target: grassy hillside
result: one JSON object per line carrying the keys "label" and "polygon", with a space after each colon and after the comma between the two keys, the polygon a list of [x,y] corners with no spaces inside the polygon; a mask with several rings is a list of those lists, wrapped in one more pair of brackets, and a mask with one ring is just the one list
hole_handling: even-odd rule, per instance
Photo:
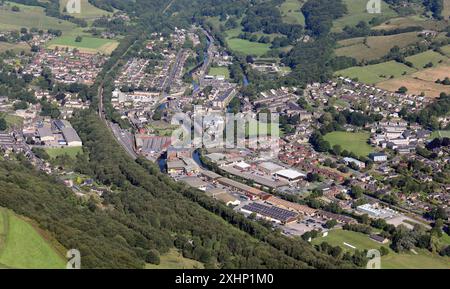
{"label": "grassy hillside", "polygon": [[[6,2],[6,6],[0,7],[0,31],[21,30],[19,29],[23,27],[30,28],[34,27],[40,29],[46,30],[51,28],[52,29],[58,29],[62,31],[69,31],[77,26],[72,23],[51,17],[46,16],[43,8],[39,7],[21,5],[16,3]],[[16,6],[20,8],[20,12],[15,12],[11,11],[12,6]]]}
{"label": "grassy hillside", "polygon": [[119,43],[117,41],[108,39],[90,37],[88,36],[82,36],[82,42],[76,42],[75,40],[77,36],[75,35],[64,35],[60,37],[51,40],[47,45],[48,48],[62,47],[76,48],[83,52],[92,53],[97,53],[97,52],[109,55],[116,49]]}
{"label": "grassy hillside", "polygon": [[290,24],[298,24],[305,25],[305,19],[300,9],[306,1],[307,0],[285,0],[280,6],[279,8],[282,14],[284,22]]}
{"label": "grassy hillside", "polygon": [[422,38],[419,38],[417,32],[410,32],[408,33],[404,33],[386,36],[361,37],[343,40],[338,42],[339,47],[336,51],[337,56],[347,56],[355,58],[359,61],[366,60],[372,60],[380,58],[387,54],[393,46],[405,47],[422,40]]}
{"label": "grassy hillside", "polygon": [[428,51],[411,56],[406,58],[406,60],[412,62],[415,68],[420,69],[424,68],[424,66],[430,62],[435,66],[449,59],[447,58],[449,57],[444,56],[437,52],[430,50],[428,50]]}
{"label": "grassy hillside", "polygon": [[356,78],[360,81],[365,83],[372,84],[383,81],[388,80],[393,76],[394,78],[402,76],[403,74],[407,74],[415,72],[416,70],[403,64],[394,61],[391,61],[378,64],[365,66],[358,66],[349,68],[342,70],[336,72],[336,75],[341,75],[352,79]]}
{"label": "grassy hillside", "polygon": [[[105,15],[111,15],[111,13],[98,8],[90,4],[88,0],[80,0],[81,2],[81,13],[65,13],[77,18],[82,18],[88,20],[92,20],[101,17]],[[69,0],[60,0],[60,6],[61,12],[65,12],[64,8],[66,7]]]}
{"label": "grassy hillside", "polygon": [[202,269],[205,267],[202,263],[192,259],[184,258],[181,253],[174,249],[172,249],[167,253],[160,257],[160,261],[161,261],[159,265],[151,264],[146,264],[145,268],[148,269]]}
{"label": "grassy hillside", "polygon": [[334,246],[339,246],[346,251],[352,252],[354,249],[344,244],[344,242],[353,246],[358,250],[363,250],[378,249],[381,247],[386,247],[389,251],[388,255],[381,257],[381,268],[388,269],[416,269],[423,268],[450,269],[450,258],[437,255],[425,250],[416,250],[417,254],[411,253],[397,253],[390,249],[388,244],[382,244],[370,239],[368,235],[356,232],[343,230],[333,230],[325,237],[320,237],[313,240],[312,244],[319,244],[323,242],[326,242]]}
{"label": "grassy hillside", "polygon": [[[54,245],[56,241],[48,242],[49,236],[42,236],[42,232],[33,227],[33,225],[29,223],[9,210],[0,207],[0,266],[11,268],[64,268],[66,262],[61,253],[55,250]],[[60,250],[62,245],[58,245]]]}
{"label": "grassy hillside", "polygon": [[[348,11],[346,15],[338,19],[333,22],[333,31],[338,32],[342,30],[346,25],[352,26],[356,25],[358,22],[363,21],[369,22],[375,15],[367,13],[366,5],[368,1],[366,0],[343,0],[347,7]],[[397,16],[397,13],[393,10],[382,0],[381,11],[382,13],[376,16],[384,19],[388,19]]]}

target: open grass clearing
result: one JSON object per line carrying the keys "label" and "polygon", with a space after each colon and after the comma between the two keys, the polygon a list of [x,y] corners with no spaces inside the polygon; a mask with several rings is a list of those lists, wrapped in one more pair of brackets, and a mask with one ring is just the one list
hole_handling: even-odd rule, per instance
{"label": "open grass clearing", "polygon": [[304,0],[285,0],[280,6],[279,8],[282,15],[283,21],[284,22],[290,24],[299,24],[304,26],[305,24],[305,19],[303,13],[301,12],[301,8],[306,1]]}
{"label": "open grass clearing", "polygon": [[49,148],[45,149],[45,150],[50,157],[53,158],[67,154],[69,157],[74,158],[75,158],[78,153],[83,153],[82,147],[63,147],[61,148]]}
{"label": "open grass clearing", "polygon": [[335,145],[340,145],[343,149],[353,153],[359,156],[366,156],[374,150],[367,142],[369,140],[370,134],[367,132],[359,132],[355,133],[351,132],[336,131],[326,134],[323,138],[330,143],[331,147]]}
{"label": "open grass clearing", "polygon": [[[76,25],[67,21],[62,20],[55,18],[46,16],[43,7],[22,5],[17,3],[9,2],[5,2],[6,4],[0,8],[0,31],[4,31],[19,30],[23,27],[28,28],[35,28],[44,30],[53,29],[58,29],[64,32],[72,29],[76,27]],[[19,7],[20,11],[14,12],[10,9],[14,6]]]}
{"label": "open grass clearing", "polygon": [[353,79],[358,79],[358,81],[370,84],[374,84],[379,82],[388,80],[392,78],[399,77],[403,75],[414,73],[417,70],[400,63],[393,61],[386,62],[372,65],[364,66],[358,66],[352,67],[342,70],[336,72],[335,75],[339,76],[339,75],[347,77]]}
{"label": "open grass clearing", "polygon": [[[336,19],[333,23],[333,27],[332,31],[336,32],[340,32],[346,25],[354,26],[361,21],[369,22],[369,21],[376,16],[367,12],[367,0],[342,0],[347,7],[347,14],[340,18]],[[395,11],[391,9],[387,3],[381,0],[381,9],[382,13],[377,15],[377,17],[381,17],[384,19],[389,19],[398,16],[398,15]]]}
{"label": "open grass clearing", "polygon": [[146,264],[145,268],[148,269],[202,269],[205,267],[202,263],[192,259],[184,258],[180,252],[172,248],[168,253],[161,256],[159,261],[161,261],[159,265],[150,264]]}
{"label": "open grass clearing", "polygon": [[11,211],[3,208],[0,208],[0,239],[0,262],[4,267],[13,268],[46,268],[50,269],[55,268],[64,268],[66,263],[62,255],[53,247],[52,243],[47,240],[48,236],[43,236],[41,232],[23,218],[18,216]]}

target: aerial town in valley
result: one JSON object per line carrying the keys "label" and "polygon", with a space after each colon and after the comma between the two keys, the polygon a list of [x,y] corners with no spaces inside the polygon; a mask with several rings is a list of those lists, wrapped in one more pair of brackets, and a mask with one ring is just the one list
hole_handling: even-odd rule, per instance
{"label": "aerial town in valley", "polygon": [[[104,131],[110,134],[132,160],[145,160],[156,164],[161,172],[179,184],[192,188],[230,208],[235,212],[289,238],[300,238],[318,248],[323,241],[350,251],[360,246],[344,233],[358,234],[356,240],[368,239],[375,249],[391,247],[391,254],[420,254],[430,247],[407,246],[393,239],[395,232],[421,230],[447,236],[447,241],[437,241],[430,253],[444,263],[450,260],[450,244],[447,230],[450,223],[450,93],[449,68],[446,77],[435,82],[442,90],[440,96],[409,90],[403,86],[395,89],[343,73],[336,73],[327,79],[298,84],[288,80],[277,86],[255,84],[289,76],[292,66],[278,57],[242,55],[234,50],[213,24],[224,26],[232,17],[220,20],[213,17],[207,21],[150,33],[143,40],[118,56],[113,52],[76,47],[77,43],[90,40],[120,42],[127,32],[111,32],[102,25],[132,21],[124,12],[97,18],[98,27],[88,29],[69,44],[60,43],[61,31],[49,29],[0,30],[0,43],[30,48],[25,52],[0,49],[0,161],[14,161],[24,157],[39,170],[55,177],[81,199],[90,200],[103,210],[101,198],[119,189],[113,183],[101,182],[96,175],[77,168],[77,162],[86,161],[93,154],[86,146],[86,135],[80,132],[74,120],[81,111],[94,110],[105,124]],[[433,37],[448,43],[430,51],[439,55],[444,69],[450,67],[449,32],[422,29],[411,31],[431,43]],[[241,115],[253,119],[253,125],[247,122],[232,131],[242,137],[241,144],[226,145],[223,140],[226,123],[225,114]],[[192,141],[180,146],[176,138],[187,132],[190,141],[192,132],[200,136],[201,142]],[[251,42],[246,37],[257,35],[246,31],[230,40]],[[308,34],[295,41],[308,45],[314,42]],[[218,146],[208,143],[220,138]],[[184,115],[189,121],[181,120],[178,115]]]}

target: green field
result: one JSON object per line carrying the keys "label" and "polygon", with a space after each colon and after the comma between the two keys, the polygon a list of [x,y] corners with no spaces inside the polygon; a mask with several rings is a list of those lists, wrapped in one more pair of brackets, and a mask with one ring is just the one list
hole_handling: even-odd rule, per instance
{"label": "green field", "polygon": [[0,42],[0,53],[10,50],[16,53],[19,53],[23,51],[28,52],[32,51],[31,50],[31,48],[28,44],[24,43],[14,43]]}
{"label": "green field", "polygon": [[[80,13],[64,13],[74,17],[89,20],[99,18],[105,15],[111,15],[112,13],[106,11],[98,8],[89,3],[88,0],[80,0],[81,2]],[[65,8],[69,0],[60,0],[60,6],[61,12],[64,12],[64,8]]]}
{"label": "green field", "polygon": [[230,75],[229,69],[226,67],[211,67],[208,72],[208,75],[217,76],[225,76],[225,78],[229,79]]}
{"label": "green field", "polygon": [[262,56],[270,50],[270,44],[259,43],[257,42],[252,42],[248,40],[238,38],[238,35],[243,31],[239,28],[226,31],[227,36],[226,39],[227,43],[232,50],[239,53],[246,55]]}
{"label": "green field", "polygon": [[118,45],[118,42],[114,40],[100,38],[96,38],[87,36],[83,36],[81,42],[75,42],[76,36],[71,35],[69,36],[64,36],[56,38],[52,40],[48,43],[47,47],[52,49],[56,47],[63,47],[76,48],[81,51],[93,53],[98,53],[96,52],[107,54],[111,54]]}
{"label": "green field", "polygon": [[150,264],[146,264],[145,268],[148,269],[203,269],[204,265],[200,262],[191,259],[185,258],[175,249],[171,249],[168,253],[160,257],[161,263],[158,265]]}
{"label": "green field", "polygon": [[348,132],[336,131],[326,134],[323,138],[330,143],[331,147],[335,145],[340,145],[343,149],[353,153],[359,156],[366,156],[374,150],[367,142],[370,136],[369,132],[360,132],[356,133]]}
{"label": "green field", "polygon": [[423,69],[426,64],[430,62],[432,62],[434,66],[438,65],[441,61],[442,62],[449,59],[439,53],[432,50],[429,50],[422,53],[417,54],[412,56],[406,57],[406,60],[412,62],[415,68],[419,69]]}
{"label": "green field", "polygon": [[23,219],[19,217],[12,212],[0,207],[0,267],[13,268],[44,268],[53,269],[65,267],[65,260],[33,226]]}
{"label": "green field", "polygon": [[0,117],[3,117],[6,121],[9,127],[10,126],[14,126],[18,127],[22,126],[23,122],[23,118],[22,118],[18,116],[13,115],[2,112],[0,112]]}
{"label": "green field", "polygon": [[450,138],[450,130],[440,130],[438,131],[434,131],[431,135],[431,139],[437,138],[441,138],[445,137]]}
{"label": "green field", "polygon": [[361,82],[372,84],[383,81],[388,80],[392,77],[401,77],[404,73],[409,74],[415,72],[416,70],[403,64],[394,61],[390,61],[373,65],[363,66],[358,66],[349,68],[342,70],[336,72],[335,75],[340,76],[344,76],[353,79],[357,78]]}
{"label": "green field", "polygon": [[304,26],[305,24],[305,19],[303,14],[300,10],[304,3],[304,1],[302,0],[285,0],[283,4],[281,4],[279,8],[282,15],[283,19],[284,22],[290,24],[299,24]]}
{"label": "green field", "polygon": [[[20,30],[21,27],[31,28],[35,27],[36,28],[45,30],[50,29],[58,29],[64,32],[72,29],[76,27],[76,25],[67,21],[62,20],[51,17],[46,16],[43,8],[34,6],[27,6],[15,3],[6,2],[6,6],[0,7],[0,31]],[[18,12],[12,12],[11,9],[12,6],[18,6],[21,10]]]}
{"label": "green field", "polygon": [[258,123],[257,127],[252,127],[251,131],[250,129],[250,125],[246,122],[245,132],[245,136],[248,137],[254,137],[258,136],[259,133],[263,134],[267,133],[268,136],[279,134],[279,138],[283,136],[283,131],[280,129],[279,124],[274,123],[270,124],[259,122]]}
{"label": "green field", "polygon": [[392,18],[397,16],[397,13],[389,7],[389,5],[382,1],[381,10],[381,14],[368,14],[366,7],[368,0],[343,0],[347,7],[347,14],[333,22],[333,31],[336,32],[342,31],[343,28],[348,25],[351,26],[358,24],[358,22],[363,21],[369,22],[375,15],[384,19]]}
{"label": "green field", "polygon": [[44,149],[51,158],[55,158],[58,156],[60,156],[66,154],[71,157],[74,158],[75,158],[78,153],[83,153],[82,147],[66,147],[62,148],[50,148]]}
{"label": "green field", "polygon": [[446,46],[441,47],[441,49],[449,58],[450,56],[450,45],[446,45]]}
{"label": "green field", "polygon": [[410,32],[406,33],[402,33],[393,35],[382,36],[360,37],[342,40],[338,42],[338,47],[335,52],[339,56],[347,56],[352,57],[359,61],[379,59],[389,53],[390,49],[396,46],[402,48],[422,40],[419,36],[417,32]]}
{"label": "green field", "polygon": [[382,246],[389,249],[389,254],[381,258],[381,267],[385,269],[428,268],[450,268],[450,258],[440,257],[439,255],[433,254],[425,250],[416,249],[418,254],[408,253],[402,253],[400,254],[396,253],[389,248],[388,244],[381,244],[370,239],[367,235],[357,232],[342,230],[339,229],[330,231],[327,237],[320,237],[313,240],[311,244],[319,244],[325,241],[331,245],[336,246],[341,246],[346,251],[351,251],[355,250],[343,244],[344,242],[353,246],[358,250],[363,250],[378,249]]}

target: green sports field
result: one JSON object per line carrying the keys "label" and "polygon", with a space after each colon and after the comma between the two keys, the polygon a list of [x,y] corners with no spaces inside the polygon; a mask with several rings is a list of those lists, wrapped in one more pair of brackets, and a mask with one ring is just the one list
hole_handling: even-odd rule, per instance
{"label": "green sports field", "polygon": [[257,42],[252,42],[248,40],[238,38],[238,35],[243,31],[239,28],[226,31],[227,37],[226,36],[227,43],[233,51],[246,55],[262,56],[270,50],[270,44],[259,43]]}
{"label": "green sports field", "polygon": [[326,134],[323,138],[330,143],[331,147],[335,145],[340,145],[343,149],[353,153],[359,156],[366,156],[374,150],[367,142],[370,136],[369,132],[357,132],[359,133],[347,132],[336,131]]}
{"label": "green sports field", "polygon": [[0,267],[13,268],[56,268],[65,268],[65,260],[41,234],[29,223],[12,212],[4,208],[0,208]]}
{"label": "green sports field", "polygon": [[311,244],[319,244],[323,242],[326,242],[334,246],[340,246],[346,251],[353,251],[354,249],[344,244],[344,242],[353,246],[358,250],[363,250],[378,249],[382,246],[389,250],[389,254],[381,258],[381,268],[388,269],[429,268],[450,268],[450,258],[446,257],[442,257],[436,254],[433,254],[426,250],[422,250],[416,249],[417,255],[413,253],[403,253],[399,254],[390,249],[388,244],[381,244],[370,239],[368,235],[356,232],[337,229],[329,232],[328,236],[324,237],[319,237],[313,240]]}
{"label": "green sports field", "polygon": [[230,76],[230,75],[229,71],[227,67],[211,67],[208,72],[208,75],[217,76],[224,76],[228,79]]}
{"label": "green sports field", "polygon": [[205,267],[201,262],[183,257],[182,254],[175,249],[171,249],[168,253],[161,256],[160,258],[161,262],[159,265],[151,264],[146,264],[145,268],[148,269],[202,269]]}
{"label": "green sports field", "polygon": [[[64,32],[72,29],[76,27],[76,25],[67,21],[62,20],[55,18],[46,16],[43,8],[34,6],[28,6],[10,2],[6,2],[6,6],[0,7],[0,31],[20,30],[21,27],[31,28],[35,27],[36,28],[45,30],[50,29],[58,29]],[[19,7],[20,11],[16,12],[10,11],[13,6]]]}
{"label": "green sports field", "polygon": [[75,42],[77,36],[73,35],[67,35],[69,36],[64,36],[56,38],[50,41],[47,46],[48,48],[63,47],[76,48],[81,51],[94,53],[98,52],[106,54],[111,54],[118,45],[118,42],[113,40],[100,38],[96,38],[87,36],[82,36],[82,42]]}
{"label": "green sports field", "polygon": [[44,149],[51,158],[55,158],[58,156],[60,156],[66,154],[71,157],[74,158],[75,158],[78,153],[83,153],[82,147],[69,147],[65,148],[52,148]]}
{"label": "green sports field", "polygon": [[285,0],[280,6],[280,11],[282,14],[283,20],[285,23],[292,24],[298,24],[305,25],[305,19],[303,14],[300,9],[306,1],[302,0]]}
{"label": "green sports field", "polygon": [[417,70],[400,63],[393,61],[386,62],[372,65],[364,66],[357,66],[338,71],[334,75],[340,76],[344,76],[352,79],[357,78],[361,82],[372,84],[383,81],[388,80],[392,77],[401,77],[404,73],[408,74],[412,73]]}

